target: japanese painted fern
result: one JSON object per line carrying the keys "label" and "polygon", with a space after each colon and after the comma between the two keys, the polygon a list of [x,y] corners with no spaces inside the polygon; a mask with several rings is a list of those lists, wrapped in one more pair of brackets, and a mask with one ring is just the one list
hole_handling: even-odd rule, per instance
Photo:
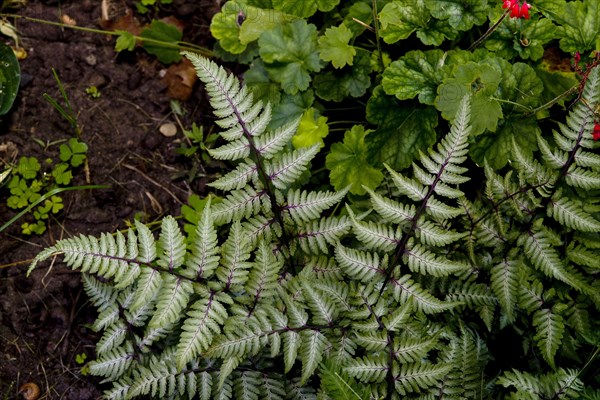
{"label": "japanese painted fern", "polygon": [[[600,185],[600,156],[590,134],[594,123],[593,111],[581,101],[551,138],[538,137],[540,159],[529,158],[515,145],[511,169],[502,175],[485,167],[486,190],[476,195],[463,188],[472,175],[467,167],[471,115],[468,96],[462,99],[455,122],[436,148],[420,156],[409,174],[389,170],[388,187],[369,194],[373,210],[367,213],[341,206],[345,193],[303,190],[296,182],[318,152],[318,146],[293,151],[290,142],[298,124],[297,120],[272,131],[266,129],[271,117],[271,107],[256,101],[238,80],[210,61],[187,53],[210,97],[225,144],[211,151],[213,157],[233,162],[237,167],[211,184],[226,195],[221,203],[207,204],[193,235],[185,238],[173,217],[164,218],[158,239],[140,222],[125,235],[81,236],[60,241],[37,256],[30,268],[55,254],[63,254],[66,265],[82,271],[86,292],[100,313],[93,329],[104,332],[89,370],[114,385],[105,394],[106,399],[127,399],[147,395],[157,398],[241,399],[393,399],[526,398],[537,399],[574,398],[599,381],[581,373],[588,351],[599,345],[598,319],[591,316],[599,311],[600,228],[598,200]],[[591,71],[583,96],[592,107],[600,103],[600,70]],[[516,344],[503,339],[505,330],[516,333],[521,340]],[[505,351],[512,352],[513,364],[499,361]]]}

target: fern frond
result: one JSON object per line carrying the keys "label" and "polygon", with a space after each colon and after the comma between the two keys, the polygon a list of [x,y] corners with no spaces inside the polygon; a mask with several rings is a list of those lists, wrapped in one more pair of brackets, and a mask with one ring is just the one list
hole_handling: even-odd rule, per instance
{"label": "fern frond", "polygon": [[172,275],[165,275],[160,290],[157,294],[156,309],[151,319],[148,323],[148,327],[159,327],[177,322],[183,315],[183,310],[187,307],[190,297],[193,292],[193,285],[189,280],[185,280]]}
{"label": "fern frond", "polygon": [[248,278],[249,270],[252,265],[249,261],[251,248],[248,243],[247,238],[243,235],[243,231],[239,222],[237,222],[232,225],[228,238],[222,247],[222,253],[221,264],[216,271],[216,277],[224,284],[227,289],[237,285],[244,285]]}
{"label": "fern frond", "polygon": [[600,189],[600,173],[577,167],[570,168],[565,177],[567,184],[573,187],[580,188],[587,190]]}
{"label": "fern frond", "polygon": [[395,171],[390,167],[386,164],[384,164],[389,173],[393,183],[399,191],[410,199],[414,201],[420,201],[424,199],[427,194],[427,190],[425,186],[419,182],[409,178],[407,178]]}
{"label": "fern frond", "polygon": [[526,255],[534,266],[549,276],[566,283],[579,291],[583,291],[587,289],[587,284],[581,275],[575,271],[569,271],[562,261],[558,254],[551,244],[548,231],[538,228],[539,230],[535,230],[526,235],[522,236],[521,240]]}
{"label": "fern frond", "polygon": [[315,145],[310,147],[306,147],[283,154],[279,157],[274,158],[273,160],[265,165],[266,172],[269,178],[275,187],[282,190],[287,188],[291,183],[295,182],[306,169],[311,160],[315,157],[319,150],[319,145]]}
{"label": "fern frond", "polygon": [[244,188],[248,182],[258,177],[258,170],[256,164],[249,160],[241,163],[233,170],[223,176],[208,184],[208,186],[225,191],[238,190]]}
{"label": "fern frond", "polygon": [[421,220],[417,225],[417,236],[423,244],[433,246],[446,246],[464,237],[466,233],[457,232],[446,229],[430,221],[424,220],[426,221]]}
{"label": "fern frond", "polygon": [[282,207],[283,211],[288,213],[292,220],[297,223],[306,222],[317,219],[321,216],[323,211],[339,203],[346,194],[349,188],[347,188],[339,192],[310,192],[298,190],[289,190],[287,194],[287,203]]}
{"label": "fern frond", "polygon": [[250,143],[246,137],[243,137],[232,142],[228,143],[216,148],[212,148],[208,149],[209,154],[214,158],[218,160],[225,160],[232,161],[246,158],[250,156]]}
{"label": "fern frond", "polygon": [[395,339],[394,343],[393,352],[395,359],[402,364],[415,363],[425,359],[427,354],[439,343],[439,335],[432,335],[426,338],[414,338],[406,336],[402,336]]}
{"label": "fern frond", "polygon": [[406,274],[397,279],[392,277],[390,281],[393,287],[394,298],[402,304],[411,299],[413,300],[413,304],[417,310],[421,311],[427,314],[439,313],[452,308],[461,303],[453,302],[443,302],[436,298],[429,292],[422,288],[420,284],[414,281],[410,275]]}
{"label": "fern frond", "polygon": [[365,186],[364,188],[370,195],[373,208],[387,222],[397,224],[407,224],[412,221],[416,214],[416,209],[414,205],[405,205],[384,197],[376,193]]}
{"label": "fern frond", "polygon": [[470,266],[468,264],[436,256],[436,255],[428,250],[423,246],[416,244],[415,246],[406,250],[405,254],[407,257],[407,265],[412,272],[415,272],[436,277],[441,277],[470,270]]}
{"label": "fern frond", "polygon": [[142,270],[139,278],[138,283],[129,311],[132,312],[149,304],[155,297],[161,289],[163,282],[163,277],[160,271],[150,268],[146,268]]}
{"label": "fern frond", "polygon": [[301,117],[298,118],[278,128],[271,132],[268,132],[255,138],[255,146],[257,151],[263,159],[269,160],[280,153],[290,141],[298,129]]}
{"label": "fern frond", "polygon": [[328,245],[335,246],[343,235],[346,234],[350,227],[350,221],[344,216],[340,217],[327,217],[299,226],[298,230],[295,234],[298,242],[303,251],[309,254],[317,254],[321,253],[328,254]]}
{"label": "fern frond", "polygon": [[128,332],[127,327],[122,321],[120,321],[111,325],[105,330],[103,336],[98,342],[96,346],[96,352],[98,356],[101,356],[108,353],[121,345],[125,341],[127,332]]}
{"label": "fern frond", "polygon": [[287,373],[291,370],[296,360],[300,346],[301,346],[302,340],[301,336],[296,332],[291,330],[285,332],[281,334],[283,341],[284,372]]}
{"label": "fern frond", "polygon": [[385,255],[381,261],[378,253],[364,252],[350,248],[347,248],[340,244],[335,247],[336,259],[346,274],[355,279],[358,279],[364,282],[371,282],[374,280],[383,280],[387,264],[387,255]]}
{"label": "fern frond", "polygon": [[133,349],[129,342],[125,342],[125,346],[118,347],[108,352],[97,359],[92,361],[88,364],[90,374],[98,376],[102,376],[109,380],[113,381],[116,380],[124,374],[131,366],[134,358]]}
{"label": "fern frond", "polygon": [[436,385],[438,381],[452,369],[451,365],[445,364],[412,363],[410,364],[394,365],[393,372],[393,377],[396,391],[401,395],[404,396],[408,393],[414,392],[419,393],[424,390]]}
{"label": "fern frond", "polygon": [[196,226],[194,238],[189,245],[189,251],[182,274],[191,279],[201,278],[206,279],[212,276],[219,264],[220,258],[217,234],[213,221],[211,210],[211,203],[209,199],[202,213],[200,220]]}
{"label": "fern frond", "polygon": [[569,228],[583,232],[600,232],[600,221],[598,221],[588,213],[584,211],[580,204],[573,201],[562,195],[562,194],[559,190],[549,204],[548,215],[555,219],[556,221]]}
{"label": "fern frond", "polygon": [[491,269],[490,286],[497,298],[502,310],[507,318],[509,322],[513,322],[515,317],[514,313],[518,300],[520,273],[521,264],[519,261],[505,259]]}
{"label": "fern frond", "polygon": [[219,334],[228,314],[225,308],[211,295],[210,297],[197,300],[190,307],[187,313],[188,317],[183,324],[181,336],[177,348],[176,360],[178,370],[183,369],[184,365],[210,346],[215,334]]}
{"label": "fern frond", "polygon": [[223,201],[213,206],[212,214],[215,224],[220,225],[236,220],[247,219],[260,212],[263,200],[266,199],[266,193],[262,191],[258,192],[249,186],[242,189],[233,191],[223,199]]}
{"label": "fern frond", "polygon": [[347,363],[342,369],[350,376],[357,379],[362,382],[381,382],[384,380],[389,368],[387,356],[380,355],[382,356],[368,356],[355,359]]}
{"label": "fern frond", "polygon": [[326,337],[320,332],[316,330],[304,330],[300,332],[301,342],[302,342],[299,351],[302,364],[302,373],[300,382],[303,384],[310,378],[323,358],[325,349],[328,344]]}
{"label": "fern frond", "polygon": [[172,272],[183,264],[186,248],[183,236],[174,218],[169,215],[162,220],[161,226],[161,230],[157,244],[159,245],[160,252],[157,264],[161,267]]}
{"label": "fern frond", "polygon": [[234,378],[234,393],[237,398],[241,399],[256,400],[262,399],[265,397],[261,397],[261,391],[262,385],[261,374],[256,371],[246,371],[238,374]]}
{"label": "fern frond", "polygon": [[365,244],[369,248],[375,250],[379,250],[387,252],[393,251],[400,242],[401,232],[397,232],[391,227],[385,224],[378,224],[370,221],[364,222],[357,220],[349,208],[351,220],[354,233],[359,241]]}
{"label": "fern frond", "polygon": [[271,299],[275,294],[275,290],[280,271],[284,264],[283,260],[276,258],[272,251],[265,242],[261,242],[256,253],[256,260],[253,264],[245,284],[245,288],[246,292],[253,296],[256,302],[260,299]]}
{"label": "fern frond", "polygon": [[555,169],[561,169],[567,163],[568,159],[568,153],[559,149],[553,150],[545,139],[539,134],[537,134],[537,140],[538,146],[541,152],[542,157],[546,164],[548,166]]}
{"label": "fern frond", "polygon": [[565,329],[564,321],[563,317],[549,309],[540,309],[535,312],[533,316],[533,324],[536,328],[536,334],[534,338],[543,357],[553,368],[555,366],[554,357],[560,345]]}

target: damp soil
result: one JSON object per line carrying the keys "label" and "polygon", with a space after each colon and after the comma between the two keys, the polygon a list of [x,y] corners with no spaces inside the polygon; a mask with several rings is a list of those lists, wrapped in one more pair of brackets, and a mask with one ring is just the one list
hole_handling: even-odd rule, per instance
{"label": "damp soil", "polygon": [[[48,220],[48,230],[42,235],[26,236],[21,233],[21,223],[34,220],[28,215],[0,234],[0,399],[23,399],[19,389],[23,384],[34,383],[40,387],[40,399],[97,399],[106,387],[95,378],[82,373],[81,357],[94,358],[94,347],[100,335],[89,328],[96,314],[87,301],[79,274],[64,267],[59,261],[44,264],[26,278],[27,265],[38,252],[58,239],[80,234],[92,235],[124,229],[137,217],[149,222],[156,221],[165,215],[179,215],[181,207],[192,193],[203,194],[206,168],[193,159],[179,155],[177,149],[185,140],[180,130],[175,136],[165,137],[158,129],[167,122],[189,127],[193,122],[210,129],[210,113],[203,91],[197,86],[188,100],[181,102],[183,113],[178,122],[171,110],[168,88],[162,77],[167,67],[141,49],[115,54],[113,37],[14,19],[27,55],[21,62],[22,86],[11,113],[3,117],[0,124],[0,163],[14,163],[20,156],[34,156],[43,163],[48,159],[58,160],[59,144],[75,135],[71,126],[43,97],[44,92],[61,101],[53,73],[54,69],[64,86],[81,132],[80,140],[89,145],[87,165],[75,171],[72,185],[107,185],[105,189],[63,192],[64,211]],[[170,4],[144,15],[135,14],[143,24],[151,18],[174,16],[182,23],[185,40],[208,48],[212,47],[208,26],[212,15],[218,10],[220,1],[175,0]],[[31,1],[16,12],[21,15],[55,21],[66,15],[79,26],[100,28],[101,2],[96,0]],[[5,185],[0,190],[0,226],[16,214],[5,205],[9,192]],[[111,13],[135,8],[132,1],[118,0]],[[93,99],[85,90],[96,85],[101,95]]]}

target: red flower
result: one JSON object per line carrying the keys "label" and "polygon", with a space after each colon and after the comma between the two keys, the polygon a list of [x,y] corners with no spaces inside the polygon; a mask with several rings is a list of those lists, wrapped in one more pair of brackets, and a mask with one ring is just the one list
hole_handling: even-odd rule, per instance
{"label": "red flower", "polygon": [[595,123],[592,135],[594,141],[596,141],[600,140],[600,124],[597,122],[595,122]]}
{"label": "red flower", "polygon": [[510,17],[515,18],[523,18],[528,19],[530,18],[529,13],[529,9],[532,7],[525,1],[522,5],[520,0],[504,0],[502,8],[506,9],[510,9],[511,13],[510,12]]}

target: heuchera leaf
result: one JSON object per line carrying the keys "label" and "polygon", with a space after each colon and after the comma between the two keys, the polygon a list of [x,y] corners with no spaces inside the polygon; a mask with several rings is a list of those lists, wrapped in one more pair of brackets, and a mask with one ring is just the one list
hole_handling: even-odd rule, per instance
{"label": "heuchera leaf", "polygon": [[381,171],[371,165],[368,160],[368,156],[367,147],[365,143],[365,138],[372,130],[365,131],[364,127],[359,125],[354,125],[351,130],[345,132],[343,143],[335,143],[331,146],[331,150],[326,159],[326,168],[330,170],[330,180],[336,190],[341,190],[350,185],[350,192],[354,194],[363,195],[367,192],[362,186],[373,189],[377,187],[383,179],[383,175]]}
{"label": "heuchera leaf", "polygon": [[392,97],[384,95],[383,89],[379,86],[374,91],[367,105],[367,121],[377,125],[377,129],[365,138],[368,146],[369,159],[373,165],[378,166],[386,162],[392,169],[399,170],[408,167],[419,154],[419,150],[424,151],[435,143],[436,139],[435,127],[438,123],[438,114],[432,107],[422,108],[400,106],[399,102]]}
{"label": "heuchera leaf", "polygon": [[467,64],[456,66],[452,77],[445,79],[443,84],[438,87],[437,96],[434,103],[437,109],[441,111],[443,117],[449,121],[453,120],[461,100],[466,93],[471,93],[471,112],[478,117],[472,119],[472,135],[476,136],[482,133],[487,129],[494,132],[499,119],[503,116],[502,108],[497,100],[492,99],[501,81],[502,73],[496,67],[483,63],[468,62]]}
{"label": "heuchera leaf", "polygon": [[545,44],[556,38],[557,34],[557,27],[548,19],[533,20],[524,25],[520,19],[511,19],[505,18],[504,22],[500,25],[492,35],[485,43],[486,48],[490,50],[495,51],[498,56],[510,59],[518,56],[524,59],[530,59],[534,61],[543,57]]}
{"label": "heuchera leaf", "polygon": [[259,51],[271,78],[281,84],[283,89],[286,93],[293,94],[307,89],[311,80],[310,72],[319,72],[322,66],[317,49],[317,37],[316,28],[313,24],[309,24],[304,20],[298,20],[277,27],[262,34],[259,39]]}
{"label": "heuchera leaf", "polygon": [[178,62],[181,58],[180,50],[176,45],[182,38],[182,32],[172,25],[158,20],[152,20],[150,28],[143,30],[140,35],[141,37],[155,40],[159,40],[173,45],[173,47],[167,47],[159,43],[155,43],[147,41],[143,41],[143,48],[149,53],[156,56],[160,62],[167,64]]}
{"label": "heuchera leaf", "polygon": [[314,95],[311,89],[294,95],[290,95],[283,93],[281,97],[281,101],[273,106],[271,121],[268,126],[269,129],[275,129],[297,118],[301,115],[308,109],[311,107],[314,101]]}
{"label": "heuchera leaf", "polygon": [[379,14],[382,29],[380,32],[381,36],[385,42],[390,44],[409,37],[413,32],[417,32],[417,36],[424,44],[438,46],[447,38],[455,38],[456,32],[446,22],[433,20],[429,11],[425,5],[425,0],[415,0],[413,1],[394,1],[386,4]]}
{"label": "heuchera leaf", "polygon": [[598,49],[600,44],[600,3],[595,0],[585,0],[583,1],[572,1],[564,4],[564,9],[559,11],[555,17],[555,21],[561,24],[562,28],[559,33],[560,41],[560,48],[566,52],[585,52],[594,49]]}
{"label": "heuchera leaf", "polygon": [[349,96],[354,97],[359,97],[363,96],[371,85],[370,75],[372,68],[370,57],[368,51],[361,49],[357,49],[357,53],[354,59],[354,63],[350,69],[345,68],[341,71],[328,71],[315,76],[313,83],[317,96],[325,100],[330,101],[341,102]]}
{"label": "heuchera leaf", "polygon": [[339,2],[339,0],[304,0],[300,1],[296,0],[272,0],[273,8],[302,18],[307,18],[315,14],[317,10],[322,11],[331,11]]}
{"label": "heuchera leaf", "polygon": [[[579,83],[575,72],[571,71],[552,70],[553,67],[543,62],[539,67],[535,68],[536,75],[541,81],[543,83],[544,89],[540,97],[540,102],[543,104],[548,102],[556,98],[561,94],[578,85]],[[565,101],[569,99],[568,97],[563,97],[556,103],[562,106],[564,106]]]}
{"label": "heuchera leaf", "polygon": [[488,0],[482,0],[476,1],[470,0],[425,0],[426,5],[433,17],[444,20],[448,20],[449,25],[453,28],[459,31],[466,31],[471,29],[475,25],[481,25],[487,21],[487,15],[489,10],[492,6],[488,5]]}
{"label": "heuchera leaf", "polygon": [[420,103],[432,105],[436,96],[436,90],[442,79],[442,74],[441,69],[445,61],[444,51],[435,49],[424,52],[419,50],[411,51],[407,53],[396,61],[392,62],[390,66],[384,71],[382,83],[383,88],[387,94],[394,95],[401,100],[411,99],[418,95]]}
{"label": "heuchera leaf", "polygon": [[295,148],[308,147],[319,143],[321,148],[324,146],[323,139],[329,134],[329,128],[327,124],[327,118],[323,116],[315,116],[315,108],[311,108],[304,112],[297,130],[295,134],[292,138],[292,143]]}
{"label": "heuchera leaf", "polygon": [[526,119],[521,119],[507,120],[498,128],[497,132],[478,137],[470,146],[470,153],[474,161],[482,165],[485,158],[493,169],[499,169],[505,166],[510,157],[512,149],[512,139],[515,139],[521,151],[528,156],[532,156],[533,151],[537,150],[536,134],[541,131],[534,117]]}
{"label": "heuchera leaf", "polygon": [[[344,23],[352,32],[354,37],[358,36],[366,29],[365,26],[371,24],[373,20],[373,14],[372,9],[369,2],[357,2],[348,7],[347,12],[344,16]],[[356,20],[360,21],[366,25],[357,23]]]}
{"label": "heuchera leaf", "polygon": [[265,102],[269,102],[273,105],[279,104],[281,99],[281,92],[279,84],[270,80],[267,72],[261,59],[257,58],[252,63],[249,69],[244,74],[244,84],[252,91],[255,100],[262,100]]}
{"label": "heuchera leaf", "polygon": [[352,33],[343,23],[339,26],[326,29],[325,34],[319,38],[318,43],[319,51],[321,59],[325,61],[331,61],[333,66],[338,69],[343,67],[346,65],[352,65],[354,56],[356,55],[356,49],[348,43],[352,37]]}

